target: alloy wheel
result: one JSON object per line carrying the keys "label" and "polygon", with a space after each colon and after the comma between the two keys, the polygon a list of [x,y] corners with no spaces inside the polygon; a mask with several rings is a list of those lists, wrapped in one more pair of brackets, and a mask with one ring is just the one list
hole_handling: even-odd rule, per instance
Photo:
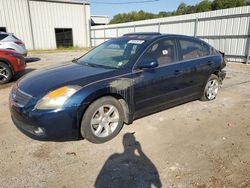
{"label": "alloy wheel", "polygon": [[0,67],[0,81],[4,81],[8,79],[9,75],[8,71],[5,67],[1,66]]}
{"label": "alloy wheel", "polygon": [[206,97],[210,100],[211,100],[215,99],[218,93],[219,88],[219,84],[218,80],[214,79],[213,79],[209,81],[208,80],[206,92]]}
{"label": "alloy wheel", "polygon": [[103,105],[95,112],[91,119],[91,129],[94,135],[98,137],[102,137],[103,138],[108,136],[112,134],[116,129],[118,125],[119,121],[119,114],[118,110],[115,106],[111,105]]}

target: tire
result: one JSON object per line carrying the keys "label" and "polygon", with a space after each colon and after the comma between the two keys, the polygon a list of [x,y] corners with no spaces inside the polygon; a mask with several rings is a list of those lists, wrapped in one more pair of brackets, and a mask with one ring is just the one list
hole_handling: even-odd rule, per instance
{"label": "tire", "polygon": [[88,107],[83,116],[81,123],[81,128],[80,130],[82,137],[93,143],[103,143],[108,141],[115,137],[120,131],[122,129],[124,122],[124,112],[122,106],[120,102],[114,98],[110,96],[106,96],[108,97],[103,97],[95,101]]}
{"label": "tire", "polygon": [[0,84],[4,84],[8,82],[12,79],[13,75],[10,67],[4,63],[0,62]]}
{"label": "tire", "polygon": [[217,75],[212,74],[209,78],[207,82],[203,92],[203,96],[201,98],[202,101],[210,101],[216,99],[221,83]]}

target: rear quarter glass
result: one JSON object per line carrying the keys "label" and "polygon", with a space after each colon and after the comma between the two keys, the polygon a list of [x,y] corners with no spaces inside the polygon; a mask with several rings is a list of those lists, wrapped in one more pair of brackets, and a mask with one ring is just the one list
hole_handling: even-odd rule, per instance
{"label": "rear quarter glass", "polygon": [[0,34],[0,40],[6,39],[5,38],[9,35],[5,34]]}

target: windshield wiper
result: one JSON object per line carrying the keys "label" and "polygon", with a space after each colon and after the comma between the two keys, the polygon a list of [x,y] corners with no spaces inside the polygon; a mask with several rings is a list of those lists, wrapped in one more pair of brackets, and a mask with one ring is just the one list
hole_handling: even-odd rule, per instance
{"label": "windshield wiper", "polygon": [[77,63],[78,61],[79,60],[75,58],[71,61],[74,63]]}
{"label": "windshield wiper", "polygon": [[117,69],[114,67],[108,66],[97,64],[90,63],[89,65],[95,67],[99,67],[109,69]]}
{"label": "windshield wiper", "polygon": [[83,65],[94,67],[99,67],[109,69],[115,69],[117,68],[113,67],[97,64],[85,62],[82,62],[82,66]]}
{"label": "windshield wiper", "polygon": [[78,61],[78,59],[73,59],[72,62],[86,66],[95,67],[99,67],[109,69],[116,69],[116,67],[107,66],[99,64],[91,63],[82,61]]}

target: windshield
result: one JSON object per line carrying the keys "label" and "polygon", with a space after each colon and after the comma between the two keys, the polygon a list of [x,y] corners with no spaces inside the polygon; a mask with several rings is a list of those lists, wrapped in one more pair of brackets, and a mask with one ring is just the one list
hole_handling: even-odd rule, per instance
{"label": "windshield", "polygon": [[129,61],[135,54],[139,49],[140,47],[144,42],[144,40],[140,40],[120,39],[114,39],[106,42],[97,47],[79,59],[78,58],[77,63],[93,66],[100,66],[110,68],[118,68],[127,64]]}

